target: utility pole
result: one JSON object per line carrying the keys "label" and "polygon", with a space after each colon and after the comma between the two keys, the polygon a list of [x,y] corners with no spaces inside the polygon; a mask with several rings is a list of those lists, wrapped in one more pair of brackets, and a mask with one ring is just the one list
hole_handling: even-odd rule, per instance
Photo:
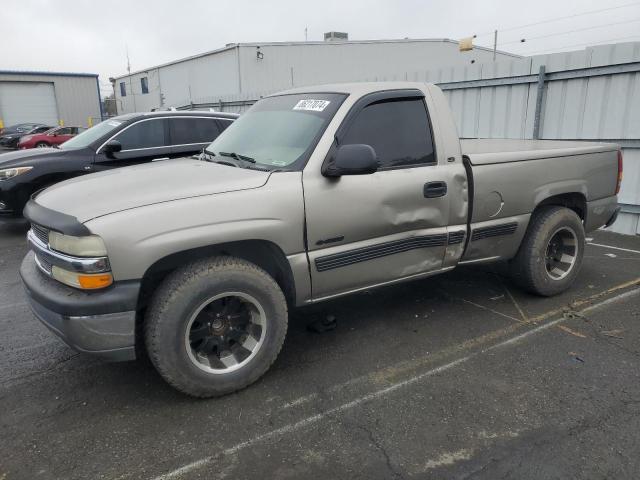
{"label": "utility pole", "polygon": [[495,30],[494,33],[494,39],[493,58],[494,63],[496,60],[497,42],[498,34],[498,30]]}
{"label": "utility pole", "polygon": [[305,33],[305,42],[309,41],[308,40],[308,30],[306,26],[304,31]]}
{"label": "utility pole", "polygon": [[129,82],[130,92],[132,96],[133,100],[134,112],[137,111],[136,101],[135,96],[132,85],[131,72],[131,68],[129,55],[128,50],[128,45],[125,45],[126,50],[127,64],[127,70],[129,78]]}

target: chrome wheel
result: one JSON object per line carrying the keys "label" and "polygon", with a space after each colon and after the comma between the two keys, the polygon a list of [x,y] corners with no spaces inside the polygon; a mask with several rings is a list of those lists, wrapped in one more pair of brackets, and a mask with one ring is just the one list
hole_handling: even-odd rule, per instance
{"label": "chrome wheel", "polygon": [[239,292],[229,292],[214,296],[199,306],[188,322],[185,333],[185,346],[190,359],[197,367],[207,372],[215,374],[226,374],[242,368],[255,356],[262,346],[266,333],[266,316],[263,308],[257,300],[249,295]]}
{"label": "chrome wheel", "polygon": [[545,258],[546,270],[548,276],[554,280],[560,280],[566,277],[571,271],[575,265],[579,250],[577,236],[573,229],[566,227],[562,227],[554,232],[549,241],[546,250]]}

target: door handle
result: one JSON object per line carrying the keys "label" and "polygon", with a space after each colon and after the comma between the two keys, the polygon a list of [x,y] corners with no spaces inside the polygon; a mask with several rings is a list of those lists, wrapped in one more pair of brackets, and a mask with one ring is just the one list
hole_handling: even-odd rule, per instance
{"label": "door handle", "polygon": [[446,182],[440,181],[436,181],[434,182],[429,182],[424,185],[423,192],[425,198],[435,198],[445,196],[447,192],[447,186]]}

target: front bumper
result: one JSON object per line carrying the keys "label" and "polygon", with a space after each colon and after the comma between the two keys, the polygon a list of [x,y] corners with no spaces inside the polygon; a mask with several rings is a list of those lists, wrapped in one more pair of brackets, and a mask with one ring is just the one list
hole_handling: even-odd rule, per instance
{"label": "front bumper", "polygon": [[100,292],[85,292],[63,285],[40,272],[35,264],[33,251],[23,259],[20,271],[30,305],[36,317],[47,327],[73,349],[114,361],[125,361],[135,359],[135,340],[136,306],[139,289],[139,282],[119,282]]}

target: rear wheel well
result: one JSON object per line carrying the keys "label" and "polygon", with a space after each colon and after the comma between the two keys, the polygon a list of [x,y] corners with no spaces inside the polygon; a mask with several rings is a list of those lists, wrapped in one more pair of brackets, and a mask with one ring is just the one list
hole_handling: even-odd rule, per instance
{"label": "rear wheel well", "polygon": [[573,193],[565,193],[546,198],[536,206],[534,212],[546,206],[560,206],[568,208],[574,211],[581,219],[584,223],[586,220],[587,207],[586,198],[582,193],[575,192]]}
{"label": "rear wheel well", "polygon": [[246,240],[219,244],[182,251],[172,254],[157,261],[148,269],[143,276],[138,304],[138,311],[145,309],[152,294],[168,274],[180,267],[199,259],[217,256],[228,256],[240,258],[249,261],[266,271],[278,284],[290,305],[295,304],[295,286],[292,271],[284,253],[277,245],[272,242],[264,240]]}

